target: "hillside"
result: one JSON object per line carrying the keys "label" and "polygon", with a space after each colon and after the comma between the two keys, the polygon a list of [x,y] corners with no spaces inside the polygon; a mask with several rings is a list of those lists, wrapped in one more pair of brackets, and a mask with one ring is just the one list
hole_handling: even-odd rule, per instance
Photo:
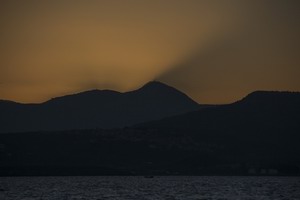
{"label": "hillside", "polygon": [[94,90],[52,99],[44,103],[38,104],[22,104],[6,101],[0,101],[0,122],[1,120],[0,132],[48,131],[65,130],[103,128],[107,129],[112,128],[119,128],[147,121],[159,119],[166,117],[180,114],[199,109],[201,106],[184,94],[176,89],[159,82],[151,82],[137,90],[123,93],[107,90]]}

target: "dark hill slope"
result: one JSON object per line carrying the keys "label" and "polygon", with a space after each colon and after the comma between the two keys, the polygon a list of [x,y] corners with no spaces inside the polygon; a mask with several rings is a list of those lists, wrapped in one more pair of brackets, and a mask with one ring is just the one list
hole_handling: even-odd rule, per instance
{"label": "dark hill slope", "polygon": [[[121,129],[103,130],[99,129],[66,131],[17,133],[0,134],[0,176],[23,175],[135,175],[250,175],[300,175],[300,125],[299,120],[300,108],[300,98],[299,93],[271,92],[254,92],[238,102],[228,105],[207,108],[185,114],[135,126]],[[48,104],[56,103],[57,99]]]}
{"label": "dark hill slope", "polygon": [[134,91],[123,93],[107,90],[94,90],[66,96],[55,98],[41,104],[22,104],[6,101],[0,101],[0,132],[12,132],[35,131],[45,130],[48,131],[56,130],[79,129],[104,128],[114,128],[128,126],[138,123],[159,119],[199,109],[201,107],[186,95],[175,89],[162,83],[156,82],[150,82],[141,88]]}
{"label": "dark hill slope", "polygon": [[151,128],[183,129],[196,130],[201,130],[206,129],[211,131],[216,130],[215,132],[224,132],[227,130],[246,131],[252,129],[260,130],[266,128],[274,129],[279,127],[293,131],[295,128],[299,128],[300,122],[300,93],[294,92],[270,92],[258,91],[250,94],[241,100],[231,104],[218,106],[214,107],[210,107],[196,111],[160,120],[138,125],[136,127]]}
{"label": "dark hill slope", "polygon": [[161,120],[138,125],[135,127],[145,130],[151,130],[161,134],[184,135],[191,138],[200,148],[204,148],[204,153],[203,157],[207,156],[211,161],[222,160],[221,163],[248,163],[260,165],[266,164],[270,165],[274,164],[278,165],[282,164],[291,166],[300,165],[300,93],[286,92],[268,92],[258,91],[250,94],[242,100],[232,104],[209,108]]}

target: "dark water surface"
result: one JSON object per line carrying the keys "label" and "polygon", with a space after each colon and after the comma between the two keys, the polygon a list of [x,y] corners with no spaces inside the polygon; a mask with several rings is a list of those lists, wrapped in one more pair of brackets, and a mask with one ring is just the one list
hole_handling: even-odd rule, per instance
{"label": "dark water surface", "polygon": [[250,200],[254,199],[263,200],[300,200],[300,177],[199,177],[195,176],[189,177],[156,177],[152,178],[136,177],[0,177],[0,199],[3,200],[53,200],[73,200],[120,199],[136,199],[140,200],[147,199],[161,199],[165,200],[178,199],[187,200],[191,199],[222,200]]}

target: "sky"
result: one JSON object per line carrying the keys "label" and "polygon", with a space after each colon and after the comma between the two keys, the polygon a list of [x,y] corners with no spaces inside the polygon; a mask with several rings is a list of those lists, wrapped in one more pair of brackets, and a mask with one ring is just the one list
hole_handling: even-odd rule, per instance
{"label": "sky", "polygon": [[35,103],[42,102],[54,97],[92,89],[109,89],[123,92],[136,89],[150,81],[155,80],[163,82],[181,90],[199,103],[221,104],[233,102],[256,90],[300,91],[300,1],[296,0],[145,0],[50,0],[2,0],[0,4],[0,98],[25,103]]}

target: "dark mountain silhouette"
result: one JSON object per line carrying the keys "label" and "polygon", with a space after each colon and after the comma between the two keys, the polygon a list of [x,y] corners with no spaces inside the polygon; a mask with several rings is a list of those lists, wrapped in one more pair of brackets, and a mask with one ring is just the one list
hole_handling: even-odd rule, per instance
{"label": "dark mountain silhouette", "polygon": [[269,167],[277,169],[282,167],[287,171],[291,171],[295,170],[300,172],[300,92],[274,92],[258,91],[250,94],[241,100],[231,104],[207,108],[185,114],[143,124],[135,127],[147,130],[154,130],[157,132],[176,135],[177,134],[187,133],[188,137],[197,144],[199,145],[197,155],[201,155],[202,159],[197,161],[196,157],[190,157],[188,162],[194,163],[196,167],[204,163],[214,168],[218,165],[224,166],[220,169],[226,168],[225,164],[232,168],[234,164],[256,167],[256,168]]}
{"label": "dark mountain silhouette", "polygon": [[[102,130],[103,129],[44,132],[8,133],[0,134],[0,176],[15,175],[134,175],[221,175],[300,175],[300,93],[284,92],[270,92],[258,91],[250,94],[243,99],[232,104],[209,107],[172,117],[120,129]],[[101,98],[97,99],[98,91],[90,91],[79,95],[57,98],[45,103],[48,107],[60,105],[63,107],[80,105],[87,99],[83,96],[95,96],[92,98],[96,103],[104,99],[103,93],[107,93],[106,98],[111,100],[113,95],[119,96],[124,94],[108,91],[101,91]],[[169,91],[169,87],[165,86],[161,87],[160,83],[152,83],[135,92],[125,94],[136,97],[130,99],[144,98],[149,99],[155,90]],[[17,110],[19,106],[12,102],[1,102],[6,104],[8,109],[10,104]],[[183,95],[175,90],[172,94],[176,97]],[[170,102],[167,98],[166,102]]]}
{"label": "dark mountain silhouette", "polygon": [[238,126],[241,132],[254,127],[261,129],[264,128],[272,128],[279,127],[287,129],[299,128],[300,122],[300,92],[287,92],[265,91],[257,91],[252,93],[251,93],[241,100],[231,104],[210,107],[184,114],[163,119],[163,120],[154,121],[139,125],[136,127],[159,128],[186,128],[192,130],[199,130],[203,129],[212,130],[218,130],[222,132],[222,130],[232,129],[236,130]]}
{"label": "dark mountain silhouette", "polygon": [[0,132],[10,132],[39,131],[44,130],[48,131],[55,130],[82,129],[105,128],[114,128],[128,126],[139,123],[175,115],[199,109],[201,106],[184,94],[174,88],[158,82],[150,82],[139,89],[134,91],[123,93],[107,90],[94,90],[52,99],[44,103],[38,104],[23,104],[7,101],[0,101],[0,122],[1,120]]}

